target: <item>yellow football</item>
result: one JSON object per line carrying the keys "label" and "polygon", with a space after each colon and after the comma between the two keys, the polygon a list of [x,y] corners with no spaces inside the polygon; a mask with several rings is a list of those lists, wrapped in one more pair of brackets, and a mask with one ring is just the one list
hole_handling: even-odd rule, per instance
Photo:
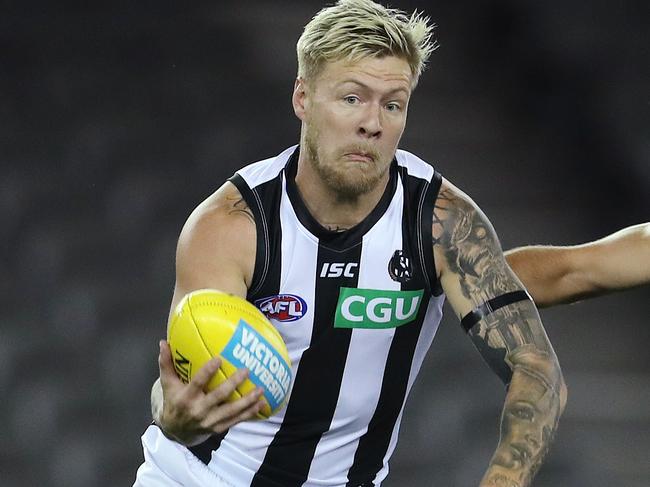
{"label": "yellow football", "polygon": [[187,294],[176,307],[170,319],[168,330],[168,339],[176,372],[183,382],[189,382],[197,371],[213,357],[221,356],[222,364],[207,386],[207,390],[212,390],[224,381],[238,369],[247,367],[250,376],[234,391],[227,401],[235,401],[258,386],[264,389],[263,398],[266,403],[258,414],[261,419],[268,418],[282,408],[289,392],[292,378],[291,363],[286,346],[280,334],[267,319],[253,304],[237,296],[210,289],[202,289]]}

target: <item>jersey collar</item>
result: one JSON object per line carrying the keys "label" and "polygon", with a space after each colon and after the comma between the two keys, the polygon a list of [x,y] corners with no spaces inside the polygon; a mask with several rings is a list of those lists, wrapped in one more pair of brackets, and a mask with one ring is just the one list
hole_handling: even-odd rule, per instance
{"label": "jersey collar", "polygon": [[298,146],[290,157],[284,169],[285,173],[287,193],[298,219],[305,228],[322,242],[336,248],[347,248],[360,242],[362,238],[381,218],[388,208],[397,188],[397,161],[393,159],[389,171],[389,181],[383,194],[376,206],[365,219],[350,229],[343,231],[333,231],[324,227],[311,215],[304,202],[295,183],[300,147]]}

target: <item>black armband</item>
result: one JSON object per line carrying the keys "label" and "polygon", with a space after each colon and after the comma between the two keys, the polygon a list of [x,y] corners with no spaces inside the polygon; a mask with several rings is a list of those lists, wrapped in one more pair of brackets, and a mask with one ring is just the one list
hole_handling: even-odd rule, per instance
{"label": "black armband", "polygon": [[503,307],[519,301],[528,300],[532,301],[532,299],[525,290],[519,290],[500,295],[485,302],[477,307],[462,318],[461,324],[466,333],[482,319],[486,316]]}

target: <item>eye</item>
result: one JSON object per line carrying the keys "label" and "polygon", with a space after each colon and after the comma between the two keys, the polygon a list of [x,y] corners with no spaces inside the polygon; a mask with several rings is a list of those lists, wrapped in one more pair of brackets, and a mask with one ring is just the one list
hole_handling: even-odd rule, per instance
{"label": "eye", "polygon": [[399,111],[401,110],[401,106],[399,103],[393,102],[391,102],[386,105],[386,109],[390,112],[394,112]]}
{"label": "eye", "polygon": [[534,417],[534,411],[530,407],[522,406],[516,406],[511,408],[509,412],[513,416],[520,419],[528,421],[532,421]]}
{"label": "eye", "polygon": [[360,102],[359,98],[357,96],[353,95],[348,95],[343,98],[346,104],[353,105],[354,105]]}
{"label": "eye", "polygon": [[481,240],[487,237],[487,229],[483,226],[479,226],[473,230],[476,237],[477,238]]}

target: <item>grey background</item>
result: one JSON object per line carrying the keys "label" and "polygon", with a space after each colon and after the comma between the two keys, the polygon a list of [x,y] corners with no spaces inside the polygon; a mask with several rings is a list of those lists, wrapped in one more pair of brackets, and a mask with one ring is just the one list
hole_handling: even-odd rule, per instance
{"label": "grey background", "polygon": [[[319,2],[257,2],[178,2],[0,3],[0,226],[2,230],[0,270],[0,386],[1,390],[0,483],[4,486],[130,486],[141,459],[139,436],[149,422],[149,387],[157,375],[157,340],[163,336],[173,281],[173,259],[176,237],[188,213],[240,166],[272,155],[297,141],[299,126],[289,102],[296,67],[294,46],[302,27],[323,4]],[[571,244],[593,239],[630,224],[649,220],[650,208],[650,4],[644,1],[568,1],[463,0],[434,2],[394,1],[393,6],[424,9],[437,22],[440,45],[414,94],[402,146],[433,163],[446,177],[470,194],[491,218],[506,248],[529,243]],[[647,287],[541,313],[569,383],[569,403],[553,448],[536,482],[536,486],[646,486],[650,484],[650,334],[647,315]],[[496,444],[503,389],[472,348],[449,310],[407,406],[401,436],[386,486],[476,486]]]}

